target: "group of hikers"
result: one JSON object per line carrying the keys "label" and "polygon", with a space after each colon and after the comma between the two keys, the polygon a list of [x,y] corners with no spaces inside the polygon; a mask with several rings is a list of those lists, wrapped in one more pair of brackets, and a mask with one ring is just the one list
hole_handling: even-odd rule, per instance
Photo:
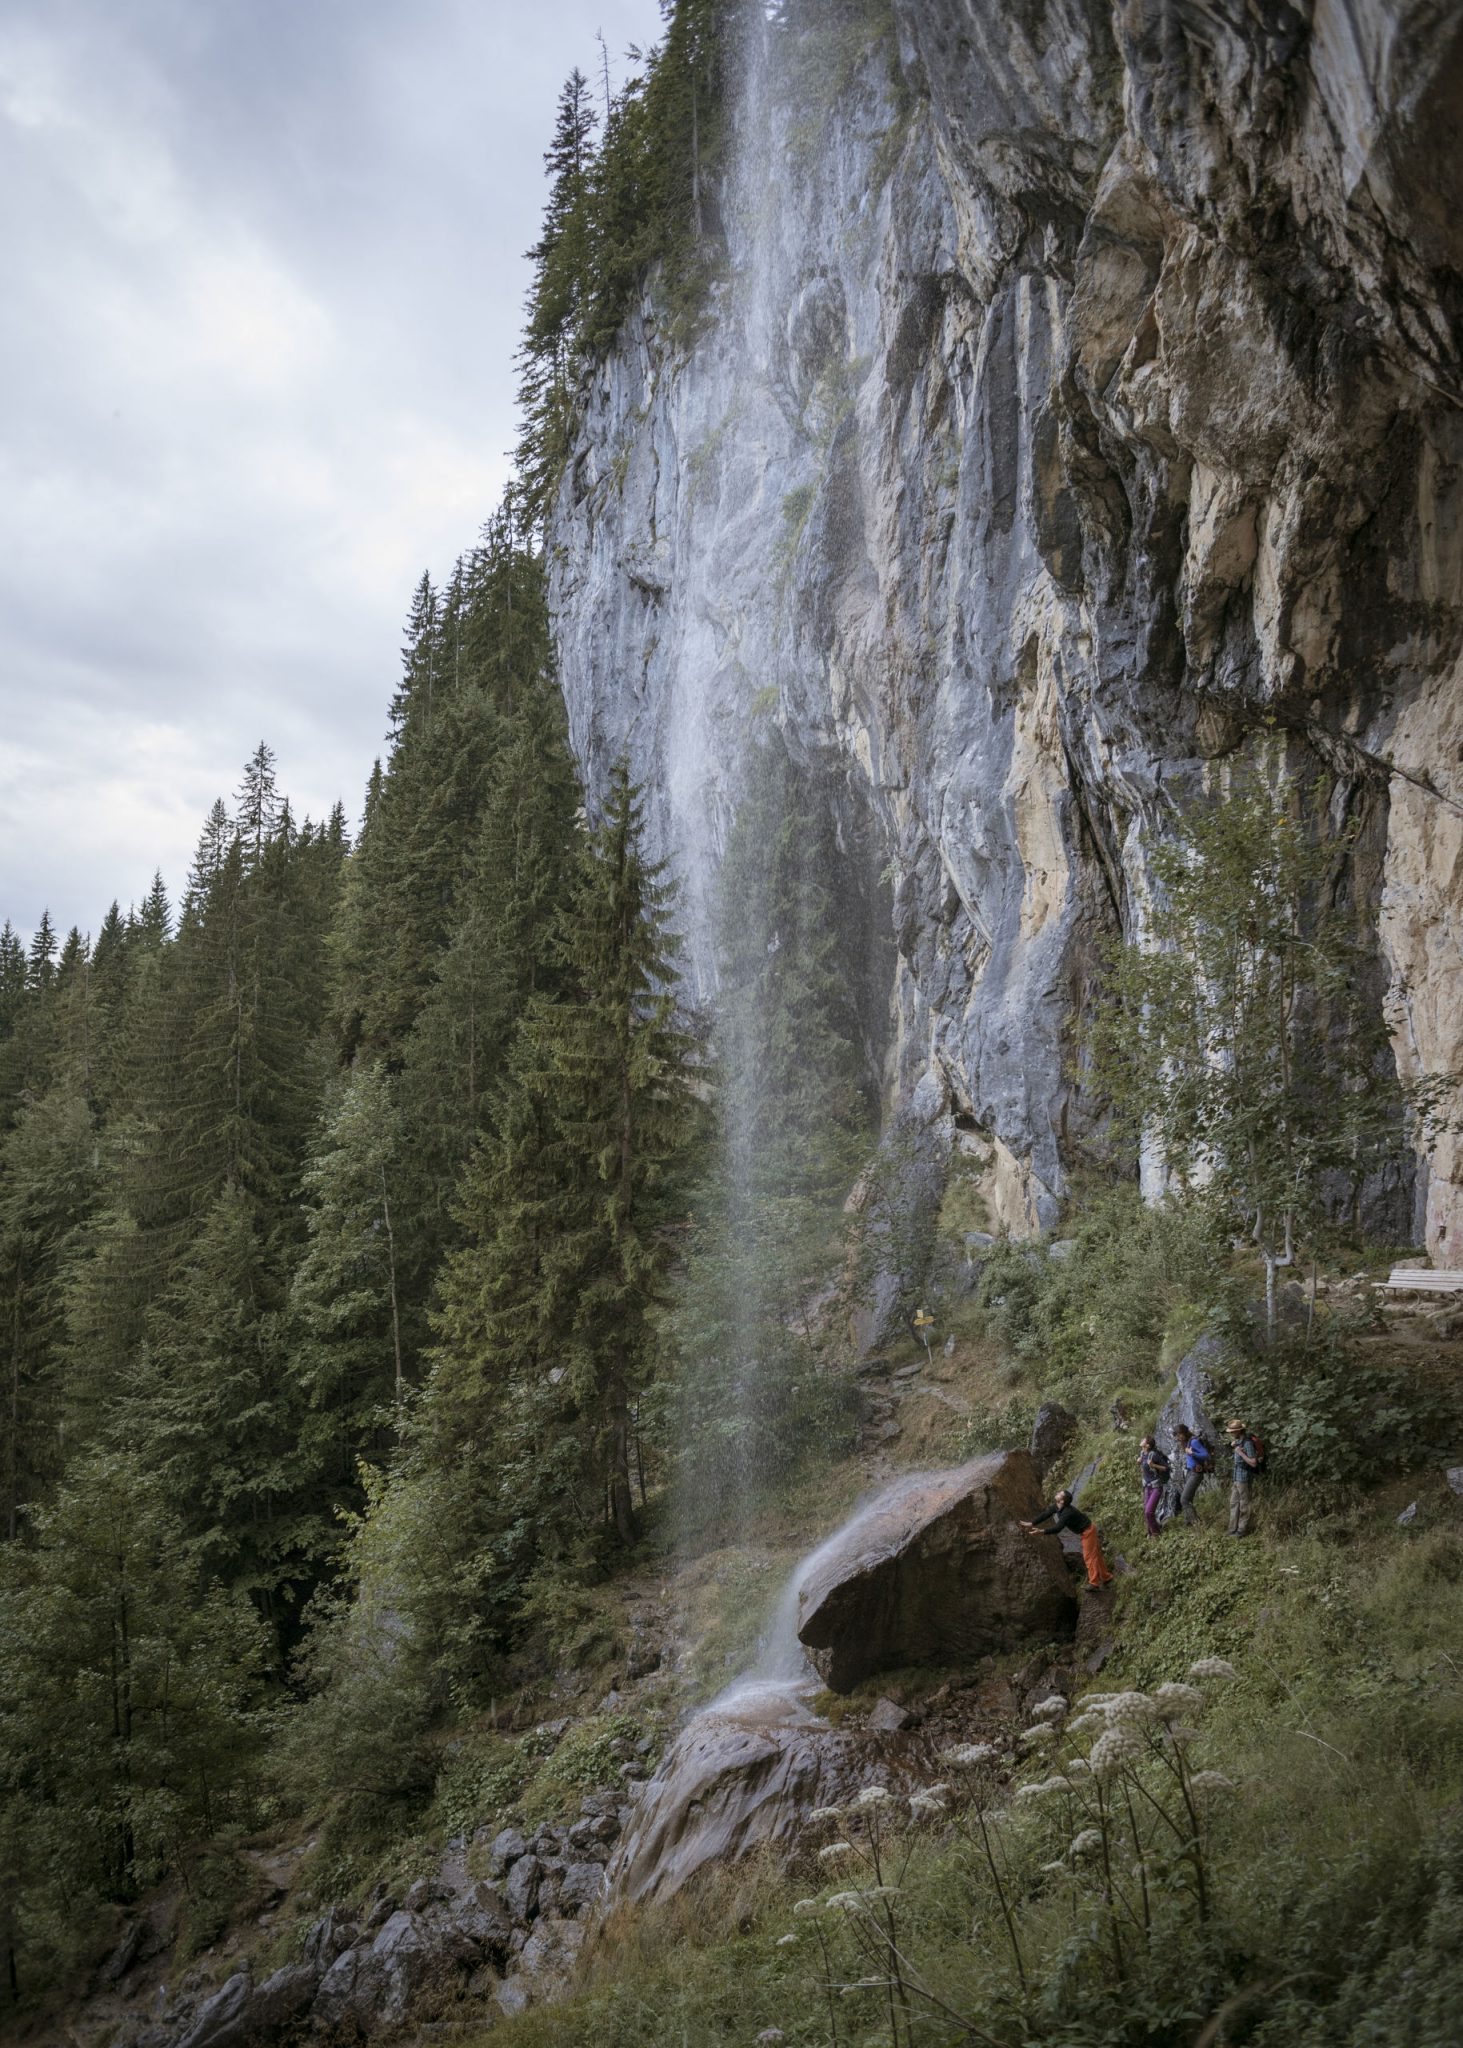
{"label": "group of hikers", "polygon": [[[1215,1460],[1207,1444],[1184,1423],[1175,1426],[1173,1460],[1161,1450],[1151,1434],[1140,1439],[1139,1468],[1145,1526],[1150,1539],[1162,1535],[1160,1509],[1175,1480],[1174,1461],[1181,1461],[1176,1508],[1186,1526],[1198,1526],[1195,1498],[1202,1483],[1215,1469]],[[1109,1584],[1112,1575],[1103,1554],[1097,1525],[1076,1507],[1070,1488],[1057,1492],[1053,1504],[1019,1526],[1029,1533],[1057,1536],[1069,1531],[1079,1538],[1090,1586]],[[1239,1538],[1248,1534],[1252,1525],[1252,1483],[1267,1461],[1263,1441],[1238,1417],[1225,1424],[1233,1459],[1228,1533]]]}

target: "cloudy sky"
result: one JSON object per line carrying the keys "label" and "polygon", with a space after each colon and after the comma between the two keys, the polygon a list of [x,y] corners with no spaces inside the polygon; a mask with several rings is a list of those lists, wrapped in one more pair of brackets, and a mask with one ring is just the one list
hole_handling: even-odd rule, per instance
{"label": "cloudy sky", "polygon": [[659,29],[653,0],[4,0],[0,22],[0,911],[28,932],[45,904],[60,928],[95,929],[109,901],[140,898],[156,865],[177,892],[207,806],[236,787],[242,760],[265,737],[298,810],[321,815],[339,794],[353,817],[382,735],[410,589],[424,566],[440,575],[473,539],[504,484],[514,432],[512,355],[543,191],[541,158],[564,73],[597,66],[596,28],[615,58]]}

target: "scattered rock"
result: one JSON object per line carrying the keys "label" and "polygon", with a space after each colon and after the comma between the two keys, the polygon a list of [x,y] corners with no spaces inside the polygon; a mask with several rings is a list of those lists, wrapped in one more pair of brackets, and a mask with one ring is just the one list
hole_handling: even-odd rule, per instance
{"label": "scattered rock", "polygon": [[489,1850],[489,1866],[497,1871],[503,1870],[528,1853],[528,1844],[521,1831],[512,1827],[504,1828],[494,1839]]}
{"label": "scattered rock", "polygon": [[1078,1240],[1054,1240],[1047,1245],[1047,1255],[1050,1259],[1063,1262],[1070,1258],[1078,1248]]}
{"label": "scattered rock", "polygon": [[950,1473],[912,1478],[895,1487],[817,1556],[801,1587],[798,1634],[830,1688],[845,1692],[880,1669],[963,1660],[1072,1632],[1073,1599],[1057,1546],[1022,1533],[1016,1523],[1042,1506],[1033,1460],[1026,1451],[992,1453]]}
{"label": "scattered rock", "polygon": [[531,2004],[547,2002],[565,1990],[584,1938],[584,1927],[576,1921],[545,1917],[539,1921],[520,1952],[515,1973],[498,1987],[494,1995],[505,2016],[515,2016]]}
{"label": "scattered rock", "polygon": [[597,1903],[603,1891],[605,1880],[603,1863],[587,1859],[567,1865],[558,1882],[558,1908],[561,1914],[571,1917]]}
{"label": "scattered rock", "polygon": [[1029,1449],[1039,1480],[1043,1479],[1060,1460],[1077,1429],[1077,1418],[1060,1403],[1048,1402],[1039,1407],[1033,1426]]}
{"label": "scattered rock", "polygon": [[129,1925],[117,1947],[102,1965],[98,1975],[100,1982],[105,1985],[116,1984],[140,1958],[144,1940],[145,1920],[140,1917]]}
{"label": "scattered rock", "polygon": [[246,1970],[230,1977],[218,1991],[204,2001],[192,2023],[177,2040],[176,2048],[220,2048],[244,2038],[243,2023],[253,1995],[252,1979]]}
{"label": "scattered rock", "polygon": [[1463,1495],[1463,1465],[1446,1469],[1445,1477],[1450,1490],[1456,1495]]}
{"label": "scattered rock", "polygon": [[898,1733],[910,1725],[911,1717],[906,1709],[887,1697],[880,1697],[868,1718],[867,1726],[872,1732]]}
{"label": "scattered rock", "polygon": [[506,1907],[512,1919],[525,1924],[530,1920],[536,1907],[542,1870],[540,1860],[532,1854],[524,1854],[516,1858],[509,1872],[505,1894]]}
{"label": "scattered rock", "polygon": [[348,1948],[340,1954],[330,1966],[321,1981],[311,2010],[311,2024],[317,2031],[328,2032],[340,2026],[352,2004],[360,1958],[359,1952],[354,1948]]}
{"label": "scattered rock", "polygon": [[303,2015],[315,1999],[320,1979],[318,1970],[305,1963],[284,1966],[276,1971],[259,1986],[248,2006],[243,2030],[238,2039],[254,2041],[288,2026]]}
{"label": "scattered rock", "polygon": [[305,1939],[303,1957],[305,1961],[326,1970],[353,1940],[357,1931],[357,1923],[339,1907],[332,1905],[323,1917],[312,1926]]}
{"label": "scattered rock", "polygon": [[1410,1527],[1416,1522],[1418,1511],[1418,1504],[1415,1500],[1396,1517],[1398,1527]]}

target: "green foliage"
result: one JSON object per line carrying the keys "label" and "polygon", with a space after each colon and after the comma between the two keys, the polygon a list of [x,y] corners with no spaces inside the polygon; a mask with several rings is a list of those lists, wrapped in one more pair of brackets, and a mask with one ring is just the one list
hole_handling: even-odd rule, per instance
{"label": "green foliage", "polygon": [[1405,1106],[1419,1135],[1427,1136],[1451,1084],[1432,1076],[1403,1090],[1396,1078],[1381,1012],[1374,957],[1352,906],[1336,894],[1336,850],[1313,829],[1301,805],[1256,781],[1181,818],[1178,836],[1152,853],[1153,896],[1143,937],[1109,951],[1106,999],[1089,1011],[1087,1039],[1095,1085],[1184,1188],[1201,1188],[1223,1208],[1231,1228],[1250,1236],[1266,1260],[1268,1327],[1275,1334],[1275,1273],[1315,1239],[1341,1186],[1358,1198],[1365,1177],[1399,1150]]}
{"label": "green foliage", "polygon": [[1453,1082],[1433,1075],[1404,1087],[1397,1082],[1381,1014],[1375,957],[1353,907],[1336,894],[1336,852],[1312,827],[1305,804],[1254,781],[1181,818],[1177,837],[1153,852],[1154,896],[1142,937],[1108,952],[1106,999],[1089,1013],[1088,1040],[1094,1084],[1184,1188],[1201,1188],[1223,1207],[1229,1226],[1253,1238],[1264,1259],[1269,1332],[1274,1335],[1274,1276],[1317,1236],[1342,1187],[1358,1201],[1366,1176],[1398,1152],[1406,1109],[1419,1138],[1430,1134]]}
{"label": "green foliage", "polygon": [[633,301],[653,272],[658,274],[668,324],[683,332],[693,322],[723,255],[715,192],[727,142],[726,80],[744,9],[712,0],[664,0],[665,36],[605,108],[600,146],[593,145],[600,119],[589,83],[576,66],[561,93],[553,140],[545,158],[550,187],[541,238],[530,253],[535,266],[521,356],[524,429],[517,459],[530,521],[543,517],[569,449],[581,375],[610,348]]}
{"label": "green foliage", "polygon": [[16,1848],[12,1932],[21,1980],[32,1984],[68,1952],[69,1931],[103,1900],[133,1898],[174,1865],[191,1837],[248,1819],[255,1763],[265,1727],[258,1712],[265,1641],[248,1606],[199,1575],[162,1481],[132,1458],[92,1456],[74,1463],[50,1507],[33,1511],[33,1540],[0,1549],[0,1634],[6,1643],[6,1683],[0,1701],[0,1831]]}
{"label": "green foliage", "polygon": [[567,1535],[592,1529],[605,1513],[623,1545],[635,1538],[633,1403],[653,1372],[653,1312],[664,1302],[681,1177],[702,1119],[694,1087],[696,1044],[678,1020],[672,982],[678,942],[669,926],[671,888],[642,851],[642,806],[623,766],[613,774],[603,822],[585,843],[554,943],[565,981],[558,995],[537,997],[525,1012],[500,1113],[498,1143],[482,1147],[465,1184],[462,1216],[469,1239],[444,1270],[439,1355],[423,1426],[434,1456],[456,1455],[491,1432],[518,1485],[498,1498],[518,1524],[524,1561],[562,1554]]}
{"label": "green foliage", "polygon": [[630,1715],[597,1716],[575,1725],[556,1746],[521,1797],[520,1805],[527,1821],[539,1821],[569,1811],[585,1791],[619,1782],[620,1761],[643,1731]]}
{"label": "green foliage", "polygon": [[[1462,1973],[1456,1947],[1463,1847],[1458,1827],[1463,1690],[1446,1649],[1463,1617],[1463,1551],[1456,1522],[1411,1545],[1382,1522],[1357,1551],[1311,1536],[1276,1551],[1206,1536],[1154,1545],[1121,1589],[1116,1657],[1102,1677],[1116,1693],[1186,1681],[1195,1658],[1228,1655],[1238,1678],[1200,1681],[1206,1697],[1192,1743],[1178,1749],[1140,1709],[1136,1748],[1099,1783],[1070,1768],[1112,1724],[1129,1725],[1126,1706],[1010,1767],[1022,1785],[1069,1783],[1019,1798],[981,1767],[940,1760],[946,1809],[911,1825],[895,1805],[849,1810],[809,1836],[807,1866],[789,1882],[744,1863],[676,1911],[625,1928],[589,1983],[566,2004],[510,2022],[503,2037],[517,2048],[626,2048],[667,2028],[692,2048],[776,2026],[790,2042],[865,2047],[947,2034],[1015,2048],[1189,2048],[1221,2019],[1224,2038],[1269,2047],[1450,2041]],[[829,1869],[811,1856],[832,1835],[855,1845]],[[1196,1721],[1193,1703],[1179,1693],[1165,1711],[1176,1726]],[[1077,1723],[1091,1696],[1072,1701]]]}
{"label": "green foliage", "polygon": [[1077,1209],[1072,1224],[1074,1248],[1066,1258],[1052,1258],[1043,1246],[1002,1239],[985,1255],[976,1297],[985,1327],[1016,1358],[1042,1364],[1044,1389],[1055,1391],[1063,1382],[1076,1389],[1099,1379],[1141,1377],[1155,1367],[1165,1334],[1175,1319],[1198,1319],[1224,1295],[1229,1255],[1214,1210],[1201,1200],[1145,1205],[1134,1187],[1118,1186],[1101,1192]]}
{"label": "green foliage", "polygon": [[435,1786],[434,1815],[444,1835],[470,1837],[478,1827],[498,1828],[515,1808],[532,1767],[522,1745],[500,1736],[467,1736],[451,1743]]}
{"label": "green foliage", "polygon": [[1368,1356],[1345,1319],[1324,1315],[1311,1336],[1285,1334],[1271,1347],[1236,1341],[1227,1348],[1218,1390],[1226,1411],[1243,1416],[1261,1434],[1267,1446],[1270,1474],[1334,1489],[1372,1481],[1413,1457],[1439,1419],[1435,1402],[1425,1401],[1413,1380],[1397,1365]]}

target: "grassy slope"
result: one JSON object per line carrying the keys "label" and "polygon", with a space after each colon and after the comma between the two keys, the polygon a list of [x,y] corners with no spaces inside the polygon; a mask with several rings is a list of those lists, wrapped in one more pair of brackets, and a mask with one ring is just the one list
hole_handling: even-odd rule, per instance
{"label": "grassy slope", "polygon": [[[1131,1468],[1135,1436],[1114,1439],[1106,1407],[1121,1392],[1141,1419],[1166,1383],[1174,1347],[1120,1389],[1088,1387],[1086,1431],[1073,1456],[1106,1455],[1091,1492],[1110,1545],[1134,1561],[1116,1596],[1112,1655],[1093,1688],[1147,1687],[1183,1676],[1194,1657],[1225,1656],[1241,1676],[1210,1700],[1199,1761],[1222,1768],[1236,1785],[1213,1814],[1210,1852],[1216,1910],[1201,1929],[1172,1893],[1156,1898],[1152,1943],[1124,1956],[1121,1982],[1104,1945],[1100,1885],[1075,1886],[1042,1868],[1063,1845],[1027,1819],[1007,1838],[1029,1990],[1023,1998],[1013,1976],[983,1860],[958,1828],[919,1834],[902,1877],[900,1945],[952,2012],[999,2043],[1120,2044],[1214,2041],[1456,2044],[1463,2021],[1463,1505],[1445,1487],[1436,1450],[1421,1445],[1418,1469],[1340,1499],[1296,1481],[1266,1485],[1257,1535],[1240,1545],[1222,1534],[1225,1499],[1214,1489],[1201,1531],[1144,1541]],[[657,1922],[621,1928],[592,1964],[576,1998],[493,2031],[516,2048],[751,2041],[763,2027],[780,2027],[789,2043],[890,2042],[885,1995],[860,1991],[829,2002],[812,1920],[792,1916],[792,1903],[823,1880],[810,1852],[809,1868],[784,1878],[765,1868],[726,1874],[715,1894]],[[912,1459],[977,1447],[992,1409],[1025,1410],[1039,1384],[974,1338],[959,1342],[946,1381],[975,1411],[934,1444],[918,1438]],[[1432,1378],[1458,1368],[1453,1353],[1400,1346]],[[915,2027],[914,2040],[962,2039],[960,2028],[931,2011]],[[836,1980],[856,1979],[869,1965],[851,1950],[834,1955]],[[1418,1525],[1401,1530],[1395,1516],[1416,1498]]]}

